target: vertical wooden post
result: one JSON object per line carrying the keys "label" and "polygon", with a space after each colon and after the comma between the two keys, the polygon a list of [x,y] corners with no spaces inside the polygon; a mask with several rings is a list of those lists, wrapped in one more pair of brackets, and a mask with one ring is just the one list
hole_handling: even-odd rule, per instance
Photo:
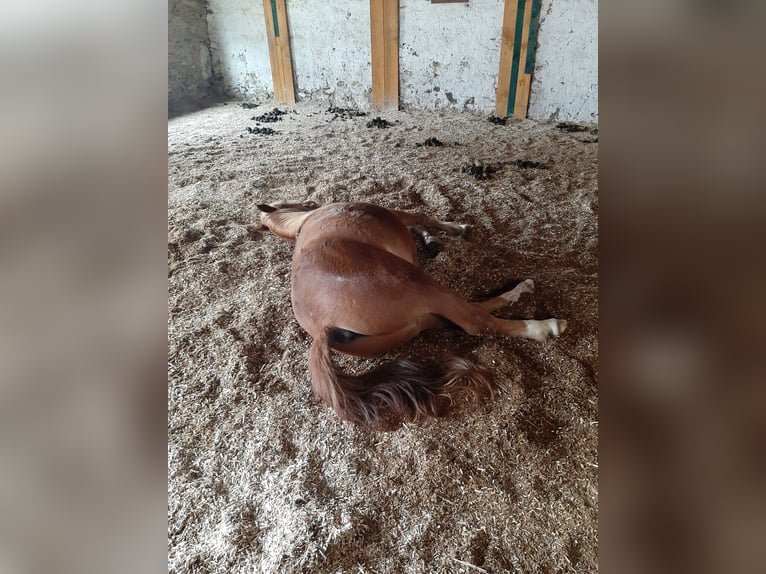
{"label": "vertical wooden post", "polygon": [[501,117],[510,116],[520,119],[526,118],[528,108],[532,74],[534,70],[534,59],[541,0],[506,0],[505,2],[497,92],[496,97],[496,115]]}
{"label": "vertical wooden post", "polygon": [[267,34],[271,69],[274,88],[274,98],[276,102],[285,103],[295,103],[295,93],[286,8],[285,0],[263,0],[264,12]]}
{"label": "vertical wooden post", "polygon": [[395,110],[399,108],[399,65],[398,58],[399,36],[399,5],[398,0],[370,0],[371,46],[372,72],[372,104],[374,108],[382,110]]}
{"label": "vertical wooden post", "polygon": [[536,39],[537,21],[541,4],[540,0],[528,0],[525,8],[520,57],[519,74],[517,85],[517,95],[514,107],[514,118],[525,118],[527,114],[531,85],[531,80],[534,67],[534,56]]}
{"label": "vertical wooden post", "polygon": [[499,117],[506,117],[508,114],[511,80],[511,71],[513,56],[515,37],[515,24],[519,0],[505,0],[501,42],[500,60],[497,86],[495,115]]}

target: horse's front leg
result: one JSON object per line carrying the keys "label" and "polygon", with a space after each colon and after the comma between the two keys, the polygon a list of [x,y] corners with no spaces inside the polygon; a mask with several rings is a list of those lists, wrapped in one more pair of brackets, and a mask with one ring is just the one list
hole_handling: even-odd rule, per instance
{"label": "horse's front leg", "polygon": [[428,229],[434,229],[443,231],[457,235],[464,235],[471,227],[466,224],[460,224],[452,222],[446,222],[438,220],[424,214],[418,213],[414,213],[392,210],[391,211],[406,227],[418,227]]}
{"label": "horse's front leg", "polygon": [[420,213],[412,213],[392,210],[392,212],[400,221],[404,225],[411,228],[414,233],[422,240],[427,254],[431,257],[435,257],[442,249],[440,242],[429,233],[429,230],[439,230],[458,235],[464,235],[470,227],[469,225],[440,221]]}
{"label": "horse's front leg", "polygon": [[439,254],[442,250],[442,246],[440,242],[428,232],[425,228],[418,226],[414,226],[410,228],[422,241],[426,252],[429,257],[432,258]]}
{"label": "horse's front leg", "polygon": [[505,306],[516,302],[522,294],[534,292],[534,283],[532,279],[526,279],[518,284],[512,289],[496,297],[476,303],[487,312],[491,313]]}

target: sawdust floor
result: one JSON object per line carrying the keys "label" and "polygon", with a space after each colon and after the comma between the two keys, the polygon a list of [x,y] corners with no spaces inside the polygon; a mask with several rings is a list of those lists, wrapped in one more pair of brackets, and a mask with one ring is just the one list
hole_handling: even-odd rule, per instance
{"label": "sawdust floor", "polygon": [[[593,572],[597,570],[597,350],[597,130],[571,131],[527,120],[495,126],[484,114],[416,111],[379,114],[391,127],[366,127],[377,114],[346,119],[326,111],[327,105],[306,102],[279,108],[287,112],[278,122],[257,124],[250,118],[272,110],[273,104],[248,110],[233,102],[169,120],[168,274],[169,292],[168,538],[169,572],[378,572]],[[361,200],[474,225],[468,239],[440,236],[443,252],[421,261],[426,272],[468,297],[481,297],[502,286],[531,276],[537,291],[498,313],[504,317],[568,319],[569,328],[562,338],[544,344],[495,336],[472,337],[455,329],[430,332],[390,354],[417,358],[464,356],[490,368],[503,389],[493,402],[461,404],[451,417],[373,435],[346,424],[310,394],[306,359],[310,340],[292,317],[289,294],[290,244],[260,229],[256,203],[284,199],[310,199],[320,203]],[[335,355],[337,364],[352,372],[368,368],[376,362]],[[487,179],[478,179],[463,168],[476,162],[496,168]],[[270,127],[279,133],[269,135],[249,133],[245,128]],[[439,147],[421,145],[432,136],[445,144]]]}

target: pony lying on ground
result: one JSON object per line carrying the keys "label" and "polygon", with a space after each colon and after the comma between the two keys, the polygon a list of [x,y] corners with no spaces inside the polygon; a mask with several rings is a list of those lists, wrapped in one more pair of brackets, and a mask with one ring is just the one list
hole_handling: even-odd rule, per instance
{"label": "pony lying on ground", "polygon": [[541,341],[564,332],[567,325],[565,320],[508,320],[495,317],[491,313],[535,289],[532,280],[527,279],[508,292],[483,302],[468,302],[458,294],[427,276],[418,266],[416,244],[408,228],[412,226],[426,238],[430,237],[424,228],[463,234],[468,226],[436,220],[425,215],[391,210],[365,203],[335,203],[321,207],[314,203],[279,202],[270,205],[260,204],[262,223],[277,236],[295,241],[291,280],[291,296],[293,311],[299,323],[313,338],[309,353],[309,365],[314,393],[335,410],[340,417],[370,429],[374,429],[446,414],[456,392],[466,389],[472,391],[493,390],[489,372],[464,359],[452,358],[439,365],[420,365],[407,360],[390,361],[360,376],[347,375],[333,366],[330,349],[357,356],[371,356],[381,354],[409,340],[425,330],[455,324],[470,334],[497,333]]}

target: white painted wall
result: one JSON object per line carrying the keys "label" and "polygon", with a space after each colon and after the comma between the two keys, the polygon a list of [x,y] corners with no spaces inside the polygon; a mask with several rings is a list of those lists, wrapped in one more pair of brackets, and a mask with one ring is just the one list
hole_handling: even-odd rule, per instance
{"label": "white painted wall", "polygon": [[252,101],[264,100],[273,96],[273,88],[263,7],[261,0],[208,0],[208,14],[207,18],[210,37],[210,48],[214,72],[222,88],[225,95]]}
{"label": "white painted wall", "polygon": [[364,0],[335,0],[331,2],[319,2],[315,0],[287,0],[287,6],[294,74],[299,98],[316,97],[328,99],[332,105],[368,109],[371,105],[371,59],[369,2]]}
{"label": "white painted wall", "polygon": [[[494,112],[504,0],[470,0],[468,4],[431,4],[429,0],[400,0],[400,100],[403,108],[435,109],[439,108],[472,109],[487,113]],[[331,104],[369,109],[371,105],[371,74],[369,0],[337,0],[330,2],[315,0],[287,0],[295,83],[299,98],[322,98]],[[543,0],[535,68],[530,97],[529,116],[536,119],[598,122],[598,56],[597,52],[598,0]],[[262,0],[208,0],[208,23],[213,69],[227,96],[262,102],[273,95]]]}
{"label": "white painted wall", "polygon": [[535,63],[528,116],[534,118],[598,123],[598,0],[543,0]]}
{"label": "white painted wall", "polygon": [[431,4],[428,0],[400,0],[400,100],[403,107],[432,109],[448,107],[463,109],[494,110],[501,42],[504,0],[472,0],[468,3]]}

